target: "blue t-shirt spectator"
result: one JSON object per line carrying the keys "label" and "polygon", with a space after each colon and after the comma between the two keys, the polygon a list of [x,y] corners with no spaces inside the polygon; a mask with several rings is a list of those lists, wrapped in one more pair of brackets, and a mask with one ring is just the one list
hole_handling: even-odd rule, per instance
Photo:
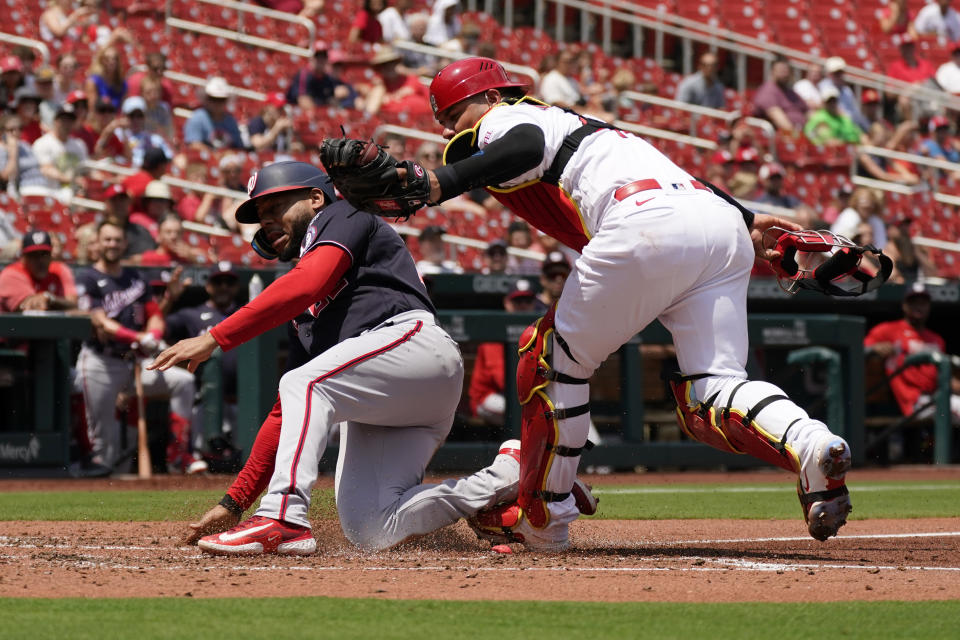
{"label": "blue t-shirt spectator", "polygon": [[214,121],[207,109],[201,107],[195,110],[184,126],[184,142],[188,144],[196,142],[200,142],[216,149],[226,148],[239,149],[244,149],[242,137],[237,121],[231,114],[225,113],[219,120]]}

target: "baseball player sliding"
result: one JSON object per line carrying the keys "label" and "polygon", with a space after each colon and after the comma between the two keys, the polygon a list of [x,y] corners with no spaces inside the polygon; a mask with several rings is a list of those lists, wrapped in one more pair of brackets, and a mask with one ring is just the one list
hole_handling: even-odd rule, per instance
{"label": "baseball player sliding", "polygon": [[[426,202],[440,202],[481,186],[534,226],[581,252],[556,306],[523,333],[517,385],[523,410],[519,500],[480,513],[473,521],[474,527],[536,549],[563,549],[568,543],[568,524],[579,515],[571,492],[590,422],[588,379],[605,358],[656,318],[672,332],[682,373],[673,382],[680,424],[689,436],[724,450],[749,454],[798,474],[800,500],[810,535],[821,541],[836,534],[852,508],[844,480],[852,461],[848,444],[820,421],[811,418],[772,383],[747,380],[745,369],[748,348],[746,298],[749,276],[755,255],[772,261],[783,271],[792,264],[796,284],[803,280],[819,285],[856,269],[862,248],[845,249],[844,262],[832,262],[833,272],[797,273],[796,250],[832,252],[829,241],[807,242],[796,225],[767,215],[755,215],[694,178],[645,141],[605,123],[524,97],[525,87],[509,80],[501,64],[488,58],[467,58],[448,65],[431,82],[431,103],[447,143],[443,166],[432,172],[410,162],[395,163],[391,172],[360,140],[328,140],[320,152],[324,164],[345,199],[382,212],[409,215]],[[779,248],[783,239],[793,240],[789,257]]]}
{"label": "baseball player sliding", "polygon": [[[437,529],[515,496],[520,463],[515,443],[506,442],[490,466],[470,476],[433,485],[421,484],[427,463],[448,434],[461,393],[463,365],[458,346],[435,322],[435,311],[402,239],[381,219],[338,199],[325,173],[306,163],[282,162],[265,167],[249,181],[249,199],[237,210],[237,221],[262,225],[253,243],[259,252],[287,261],[299,257],[299,263],[250,302],[203,335],[180,342],[161,353],[150,367],[165,370],[184,360],[192,371],[219,346],[226,351],[281,323],[292,320],[306,363],[287,372],[280,381],[278,401],[259,432],[247,463],[219,505],[208,511],[186,539],[198,541],[204,551],[227,554],[261,553],[310,554],[317,549],[306,514],[331,426],[346,423],[341,432],[335,491],[341,526],[348,540],[364,549],[379,550]],[[254,516],[225,532],[264,489],[269,479],[269,487]]]}

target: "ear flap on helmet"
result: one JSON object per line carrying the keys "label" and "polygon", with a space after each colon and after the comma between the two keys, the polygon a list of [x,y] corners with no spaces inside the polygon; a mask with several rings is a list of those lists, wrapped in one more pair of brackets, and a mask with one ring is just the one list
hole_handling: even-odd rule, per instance
{"label": "ear flap on helmet", "polygon": [[267,238],[265,230],[261,228],[255,234],[251,242],[251,247],[258,255],[267,260],[273,260],[278,259],[279,255],[272,247]]}

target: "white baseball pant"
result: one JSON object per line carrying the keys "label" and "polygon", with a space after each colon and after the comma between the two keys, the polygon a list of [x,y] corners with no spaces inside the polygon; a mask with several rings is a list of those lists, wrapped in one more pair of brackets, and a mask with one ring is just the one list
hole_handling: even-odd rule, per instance
{"label": "white baseball pant", "polygon": [[387,549],[410,537],[428,533],[499,502],[515,498],[518,467],[497,464],[465,478],[432,485],[422,484],[426,465],[449,432],[462,390],[463,364],[457,344],[435,323],[432,313],[412,311],[397,316],[375,328],[332,347],[304,365],[283,375],[279,385],[283,417],[275,468],[266,496],[262,499],[256,514],[310,527],[307,515],[311,493],[331,426],[342,422],[335,485],[336,502],[343,532],[350,541],[365,550]]}
{"label": "white baseball pant", "polygon": [[[89,439],[92,446],[92,462],[115,468],[118,472],[130,471],[130,459],[117,465],[121,450],[121,421],[116,418],[116,400],[121,391],[133,392],[133,362],[116,357],[102,354],[85,345],[81,348],[75,371],[74,386],[83,394]],[[147,361],[141,361],[141,378],[145,395],[170,395],[170,411],[189,421],[195,396],[194,375],[186,370],[178,367],[163,372],[146,370]],[[136,437],[135,424],[128,436]],[[136,442],[128,437],[128,443]]]}

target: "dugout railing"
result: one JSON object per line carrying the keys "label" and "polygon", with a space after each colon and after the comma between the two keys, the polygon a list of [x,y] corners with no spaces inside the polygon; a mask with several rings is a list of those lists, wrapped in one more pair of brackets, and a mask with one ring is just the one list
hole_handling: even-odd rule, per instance
{"label": "dugout railing", "polygon": [[[20,369],[30,382],[18,415],[5,415],[0,430],[0,465],[9,474],[39,469],[51,474],[64,473],[70,461],[70,376],[79,342],[90,334],[89,318],[61,313],[0,315],[0,335],[6,342],[0,357],[10,356],[3,366]],[[864,416],[865,393],[863,336],[866,323],[864,316],[832,313],[751,313],[749,320],[750,351],[777,354],[777,360],[768,362],[766,372],[776,376],[790,367],[818,368],[827,383],[814,397],[798,398],[800,405],[827,420],[835,431],[849,439],[858,465],[864,463],[867,439]],[[749,467],[759,464],[752,458],[723,453],[702,445],[681,440],[659,441],[650,436],[642,388],[653,381],[646,379],[640,347],[644,344],[669,344],[670,335],[656,323],[625,345],[618,353],[619,364],[614,377],[606,376],[602,384],[617,386],[613,391],[619,404],[612,411],[620,420],[616,442],[600,445],[585,455],[583,464],[618,468],[653,467]],[[454,338],[464,344],[499,340],[507,344],[505,370],[509,405],[506,435],[519,434],[518,408],[513,387],[517,338],[534,317],[492,310],[510,285],[509,279],[486,276],[460,276],[458,293],[449,289],[453,281],[434,284],[434,298],[491,305],[491,310],[447,308],[439,313],[441,321]],[[280,327],[238,348],[237,428],[234,446],[247,453],[262,420],[276,399],[285,331]],[[488,462],[500,441],[496,440],[450,441],[438,451],[430,468],[440,470],[475,468]],[[219,385],[212,370],[202,378],[209,435],[213,435],[221,418]],[[947,420],[937,429],[933,461],[938,464],[950,463],[952,431]],[[902,287],[890,286],[881,291],[885,309],[902,297]],[[771,306],[780,311],[804,308],[781,295]],[[957,289],[949,287],[932,287],[940,300],[956,300]],[[943,405],[949,394],[949,376],[945,377],[946,393],[938,396],[938,411],[948,415]],[[324,457],[324,468],[332,469],[337,457],[332,449]],[[877,315],[877,300],[864,302],[864,310]],[[17,341],[29,343],[29,352],[16,352]],[[202,284],[204,270],[187,273]],[[762,369],[750,371],[754,377],[767,377]],[[247,279],[254,271],[244,269],[240,277]],[[258,270],[269,281],[273,274]]]}

